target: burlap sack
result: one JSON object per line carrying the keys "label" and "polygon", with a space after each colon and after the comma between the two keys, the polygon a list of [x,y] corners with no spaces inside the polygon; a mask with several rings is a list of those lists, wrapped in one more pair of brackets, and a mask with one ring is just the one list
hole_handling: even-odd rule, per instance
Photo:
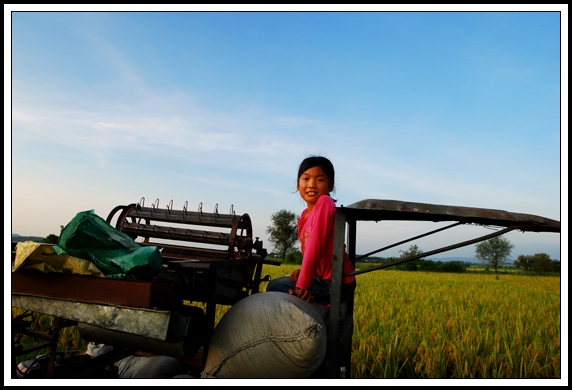
{"label": "burlap sack", "polygon": [[265,292],[251,295],[236,303],[223,317],[213,331],[206,363],[200,378],[306,378],[316,371],[325,358],[327,343],[327,333],[325,318],[328,310],[322,305],[308,303],[294,296],[279,292]]}

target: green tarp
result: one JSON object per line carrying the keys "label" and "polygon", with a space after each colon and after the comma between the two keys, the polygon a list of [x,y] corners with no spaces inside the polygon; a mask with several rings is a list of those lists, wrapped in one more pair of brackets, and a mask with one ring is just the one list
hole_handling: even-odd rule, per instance
{"label": "green tarp", "polygon": [[149,280],[159,272],[162,264],[162,257],[158,247],[154,246],[141,246],[126,234],[116,229],[103,219],[95,214],[93,210],[78,213],[62,230],[57,244],[54,249],[59,253],[64,254],[91,261],[100,269],[107,278],[139,280]]}

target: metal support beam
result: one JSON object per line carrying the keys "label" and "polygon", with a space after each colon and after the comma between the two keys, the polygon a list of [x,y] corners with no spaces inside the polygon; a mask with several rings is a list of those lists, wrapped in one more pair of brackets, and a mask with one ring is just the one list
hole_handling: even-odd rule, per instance
{"label": "metal support beam", "polygon": [[341,318],[341,294],[343,271],[343,260],[346,223],[346,218],[345,213],[341,210],[337,208],[335,220],[335,230],[333,254],[332,274],[332,278],[330,286],[330,301],[329,318],[328,341],[327,364],[326,368],[328,377],[337,378],[339,373],[337,371],[337,357],[339,326]]}

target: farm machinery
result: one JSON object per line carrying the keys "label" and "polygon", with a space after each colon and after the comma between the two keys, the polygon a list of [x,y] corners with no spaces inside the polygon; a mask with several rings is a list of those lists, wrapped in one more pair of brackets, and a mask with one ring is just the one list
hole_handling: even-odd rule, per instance
{"label": "farm machinery", "polygon": [[[159,247],[162,265],[157,273],[148,280],[125,280],[64,273],[45,273],[23,269],[12,273],[12,306],[54,317],[53,326],[46,334],[30,328],[31,322],[23,315],[12,319],[12,376],[16,377],[16,357],[49,346],[50,351],[43,376],[47,378],[90,378],[101,373],[102,368],[136,351],[172,356],[182,361],[198,373],[203,369],[208,358],[210,341],[215,325],[215,312],[217,305],[232,306],[243,299],[260,292],[263,265],[280,266],[279,262],[268,259],[262,241],[253,235],[252,223],[248,214],[237,215],[232,208],[228,214],[218,213],[218,207],[211,213],[203,211],[201,204],[197,211],[188,211],[186,202],[182,210],[174,210],[172,203],[160,209],[158,200],[148,208],[143,199],[138,203],[117,206],[109,214],[105,222],[145,247]],[[390,200],[368,199],[346,206],[337,206],[330,302],[328,311],[327,352],[322,364],[313,376],[332,378],[350,377],[354,296],[341,300],[343,250],[346,245],[349,258],[355,263],[360,258],[461,225],[470,224],[500,228],[493,233],[392,262],[352,272],[353,276],[389,267],[476,243],[516,230],[527,232],[560,232],[560,222],[539,216],[488,209],[418,203]],[[362,221],[405,221],[454,222],[450,225],[393,244],[361,256],[357,256],[357,224]],[[60,329],[76,325],[85,340],[116,346],[112,352],[66,367],[56,368],[56,350]],[[34,336],[46,340],[40,344],[24,348],[18,343],[22,335]],[[197,302],[200,306],[192,306],[188,302]]]}

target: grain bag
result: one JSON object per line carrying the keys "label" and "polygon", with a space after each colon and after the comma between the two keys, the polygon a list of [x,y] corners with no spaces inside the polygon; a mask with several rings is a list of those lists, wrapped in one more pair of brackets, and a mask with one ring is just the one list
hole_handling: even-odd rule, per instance
{"label": "grain bag", "polygon": [[201,378],[307,378],[318,369],[325,357],[327,345],[327,332],[326,325],[327,308],[322,305],[308,303],[297,297],[282,292],[265,292],[251,295],[237,302],[221,319],[212,334],[205,368],[201,374]]}

